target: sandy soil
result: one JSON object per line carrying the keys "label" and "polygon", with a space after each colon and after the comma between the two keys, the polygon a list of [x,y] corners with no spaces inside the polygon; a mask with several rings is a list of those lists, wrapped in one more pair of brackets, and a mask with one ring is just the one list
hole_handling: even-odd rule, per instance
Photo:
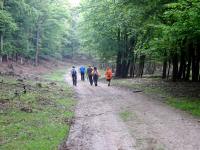
{"label": "sandy soil", "polygon": [[[90,86],[88,81],[82,82],[79,78],[78,86],[74,88],[77,94],[78,103],[76,108],[75,121],[70,130],[70,134],[66,143],[66,149],[73,150],[150,150],[161,150],[165,149],[174,150],[200,150],[200,121],[178,110],[172,108],[163,103],[148,97],[140,93],[134,93],[130,91],[114,87],[109,87],[105,84],[99,83],[98,87]],[[123,121],[119,114],[124,112],[128,112],[129,118]],[[71,84],[71,79],[68,74],[65,79]]]}

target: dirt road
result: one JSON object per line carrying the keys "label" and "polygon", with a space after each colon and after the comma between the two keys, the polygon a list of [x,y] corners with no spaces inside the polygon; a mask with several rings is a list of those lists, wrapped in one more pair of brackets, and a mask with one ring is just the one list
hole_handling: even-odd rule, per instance
{"label": "dirt road", "polygon": [[[114,87],[107,87],[107,84],[100,83],[98,87],[90,86],[88,81],[83,82],[78,80],[78,86],[74,88],[77,93],[78,103],[76,107],[75,122],[71,128],[68,140],[66,143],[69,150],[135,150],[161,150],[165,149],[174,150],[200,150],[200,124],[198,120],[180,111],[174,109],[161,102],[147,97],[141,93],[137,93]],[[120,114],[126,114],[124,121],[120,116]],[[67,76],[66,80],[71,84],[71,78]]]}

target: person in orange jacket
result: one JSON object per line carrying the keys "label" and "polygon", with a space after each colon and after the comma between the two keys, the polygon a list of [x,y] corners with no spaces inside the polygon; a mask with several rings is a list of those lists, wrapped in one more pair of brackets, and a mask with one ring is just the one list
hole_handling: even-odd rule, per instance
{"label": "person in orange jacket", "polygon": [[112,71],[108,66],[105,74],[106,79],[108,82],[108,86],[110,86],[110,84],[112,77]]}

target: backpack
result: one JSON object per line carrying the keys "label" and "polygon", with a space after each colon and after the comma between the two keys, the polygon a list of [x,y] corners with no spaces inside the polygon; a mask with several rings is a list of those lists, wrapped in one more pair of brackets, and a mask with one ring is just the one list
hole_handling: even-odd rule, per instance
{"label": "backpack", "polygon": [[99,74],[97,70],[95,71],[93,71],[93,75],[95,76],[99,76]]}
{"label": "backpack", "polygon": [[74,69],[72,69],[71,74],[72,72],[72,76],[76,76],[76,70]]}
{"label": "backpack", "polygon": [[87,71],[88,75],[92,75],[92,68],[88,68]]}

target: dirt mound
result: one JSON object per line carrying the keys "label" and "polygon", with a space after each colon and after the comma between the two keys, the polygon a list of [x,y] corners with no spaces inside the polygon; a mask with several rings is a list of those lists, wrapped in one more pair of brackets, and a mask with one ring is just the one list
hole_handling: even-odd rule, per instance
{"label": "dirt mound", "polygon": [[11,62],[1,63],[0,66],[0,74],[6,75],[17,76],[34,77],[34,75],[38,75],[46,73],[51,71],[56,68],[63,67],[65,67],[67,62],[68,61],[61,61],[53,59],[49,60],[45,60],[41,61],[40,65],[39,66],[35,66],[29,63],[23,64],[22,66],[22,64],[10,61]]}

